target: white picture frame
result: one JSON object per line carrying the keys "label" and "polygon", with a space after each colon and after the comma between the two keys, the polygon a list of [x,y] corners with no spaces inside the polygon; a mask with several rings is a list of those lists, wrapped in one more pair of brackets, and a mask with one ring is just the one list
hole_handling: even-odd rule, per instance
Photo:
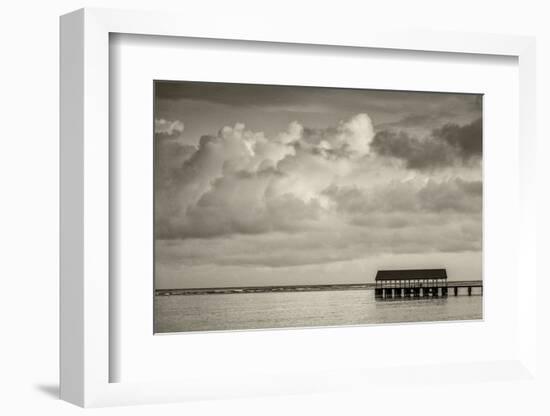
{"label": "white picture frame", "polygon": [[109,35],[113,33],[306,44],[342,47],[375,48],[452,53],[503,55],[517,57],[519,64],[519,124],[520,206],[518,267],[524,287],[517,291],[519,342],[516,356],[505,361],[464,364],[444,363],[437,367],[420,365],[415,371],[420,380],[425,380],[446,369],[467,382],[469,372],[485,372],[508,381],[536,380],[536,283],[537,275],[535,253],[536,207],[535,188],[535,43],[534,38],[504,35],[363,30],[328,34],[320,29],[304,32],[267,24],[243,34],[235,31],[232,24],[203,25],[199,20],[188,19],[184,26],[178,14],[92,9],[83,9],[61,17],[61,305],[60,318],[61,398],[82,407],[181,401],[199,398],[238,397],[271,394],[334,391],[342,388],[342,379],[352,380],[358,391],[386,374],[400,375],[398,369],[355,372],[344,369],[336,370],[324,381],[312,374],[299,376],[282,373],[268,380],[250,380],[246,383],[231,383],[232,375],[221,375],[216,384],[208,379],[138,383],[110,382],[109,365],[116,358],[109,347],[110,329],[110,269],[112,265],[109,252],[110,215],[109,98]]}

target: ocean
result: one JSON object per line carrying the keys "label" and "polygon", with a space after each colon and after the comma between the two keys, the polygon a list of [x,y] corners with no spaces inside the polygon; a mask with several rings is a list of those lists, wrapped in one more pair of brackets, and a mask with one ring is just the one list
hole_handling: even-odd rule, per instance
{"label": "ocean", "polygon": [[155,296],[155,333],[200,331],[263,329],[375,324],[415,322],[477,320],[482,319],[482,296],[475,289],[472,296],[463,295],[434,298],[375,300],[373,290],[341,290],[339,291],[322,291],[300,292],[184,295]]}

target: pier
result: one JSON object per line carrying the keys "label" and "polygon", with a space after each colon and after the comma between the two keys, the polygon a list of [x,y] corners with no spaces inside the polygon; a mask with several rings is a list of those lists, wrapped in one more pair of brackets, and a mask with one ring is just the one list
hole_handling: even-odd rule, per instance
{"label": "pier", "polygon": [[480,294],[482,294],[483,288],[481,281],[462,281],[448,282],[446,269],[410,269],[406,270],[379,270],[376,275],[375,280],[375,299],[384,300],[404,298],[436,298],[449,296],[449,290],[455,297],[465,290],[468,296],[472,296],[473,288],[480,288]]}
{"label": "pier", "polygon": [[454,296],[458,296],[462,292],[468,296],[472,296],[474,288],[479,288],[479,294],[483,294],[483,285],[482,281],[457,281],[455,282],[448,282],[448,289],[451,290]]}
{"label": "pier", "polygon": [[[387,284],[379,281],[373,283],[353,283],[331,284],[303,285],[252,286],[218,287],[155,289],[155,295],[159,296],[214,295],[230,294],[267,293],[304,292],[329,291],[360,290],[369,291],[374,290],[376,299],[405,298],[419,298],[429,295],[429,287],[414,287],[414,281],[410,281],[403,287],[397,287],[397,282],[392,282]],[[448,296],[471,295],[480,294],[478,290],[483,288],[481,281],[448,281],[445,285],[437,286],[437,291],[439,296]],[[435,295],[435,290],[432,286],[432,295]],[[384,292],[385,289],[393,289],[393,291]],[[478,288],[476,293],[472,292],[474,288]],[[397,289],[403,289],[401,292]]]}

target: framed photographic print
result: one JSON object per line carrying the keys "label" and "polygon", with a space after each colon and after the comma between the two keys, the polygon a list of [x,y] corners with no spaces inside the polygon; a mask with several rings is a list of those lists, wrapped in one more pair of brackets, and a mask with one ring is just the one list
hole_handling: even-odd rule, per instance
{"label": "framed photographic print", "polygon": [[155,332],[203,331],[475,319],[482,319],[482,94],[353,89],[155,80],[154,84],[155,206]]}
{"label": "framed photographic print", "polygon": [[61,17],[61,397],[82,407],[341,391],[378,395],[373,410],[396,395],[413,400],[411,386],[440,389],[434,403],[442,406],[454,395],[485,383],[514,387],[536,385],[536,288],[534,196],[534,40],[517,36],[368,30],[330,34],[314,24],[309,32],[267,24],[245,36],[232,30],[230,22],[204,26],[199,19],[182,21],[178,14],[85,9]]}

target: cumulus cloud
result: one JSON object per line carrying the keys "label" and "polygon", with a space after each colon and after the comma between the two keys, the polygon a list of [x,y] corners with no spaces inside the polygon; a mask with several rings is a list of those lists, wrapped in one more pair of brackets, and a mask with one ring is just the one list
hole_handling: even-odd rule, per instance
{"label": "cumulus cloud", "polygon": [[178,120],[171,121],[163,119],[155,119],[154,127],[155,133],[164,134],[171,136],[175,134],[179,134],[183,132],[184,128],[184,124]]}
{"label": "cumulus cloud", "polygon": [[[223,127],[216,136],[205,135],[200,139],[198,148],[174,144],[170,141],[157,139],[161,166],[156,195],[157,217],[156,225],[159,238],[186,238],[196,236],[209,236],[233,233],[255,233],[281,229],[290,230],[294,228],[308,227],[319,218],[321,208],[326,209],[327,197],[321,192],[337,178],[348,175],[356,160],[367,155],[374,134],[371,119],[365,114],[359,114],[341,122],[335,127],[311,134],[297,122],[291,122],[287,129],[272,139],[266,137],[263,132],[255,132],[247,129],[243,123]],[[168,130],[164,122],[162,131]]]}
{"label": "cumulus cloud", "polygon": [[347,120],[343,120],[336,126],[323,129],[313,129],[309,128],[305,129],[303,137],[303,143],[306,147],[309,146],[325,154],[333,154],[340,155],[345,154],[351,156],[363,156],[369,153],[371,143],[374,137],[374,130],[372,122],[369,116],[365,112],[354,116]]}
{"label": "cumulus cloud", "polygon": [[473,158],[480,157],[481,148],[472,137],[480,137],[480,128],[476,122],[463,126],[449,124],[433,131],[429,137],[421,139],[412,138],[405,132],[384,131],[375,133],[371,119],[366,113],[359,113],[326,128],[309,128],[294,120],[284,130],[269,137],[264,132],[249,130],[243,122],[222,127],[216,135],[203,135],[196,147],[181,144],[172,137],[183,132],[183,124],[161,120],[156,128],[158,163],[155,196],[155,233],[165,250],[171,251],[169,241],[175,241],[183,264],[258,265],[273,267],[347,260],[377,253],[411,253],[479,250],[481,245],[481,215],[482,185],[477,171],[465,176],[460,169],[437,169],[472,163]]}
{"label": "cumulus cloud", "polygon": [[183,163],[195,153],[196,147],[182,142],[181,137],[184,130],[184,126],[183,122],[176,120],[171,121],[164,119],[155,119],[154,129],[155,143],[155,185],[157,188],[166,188],[173,180],[176,173]]}

